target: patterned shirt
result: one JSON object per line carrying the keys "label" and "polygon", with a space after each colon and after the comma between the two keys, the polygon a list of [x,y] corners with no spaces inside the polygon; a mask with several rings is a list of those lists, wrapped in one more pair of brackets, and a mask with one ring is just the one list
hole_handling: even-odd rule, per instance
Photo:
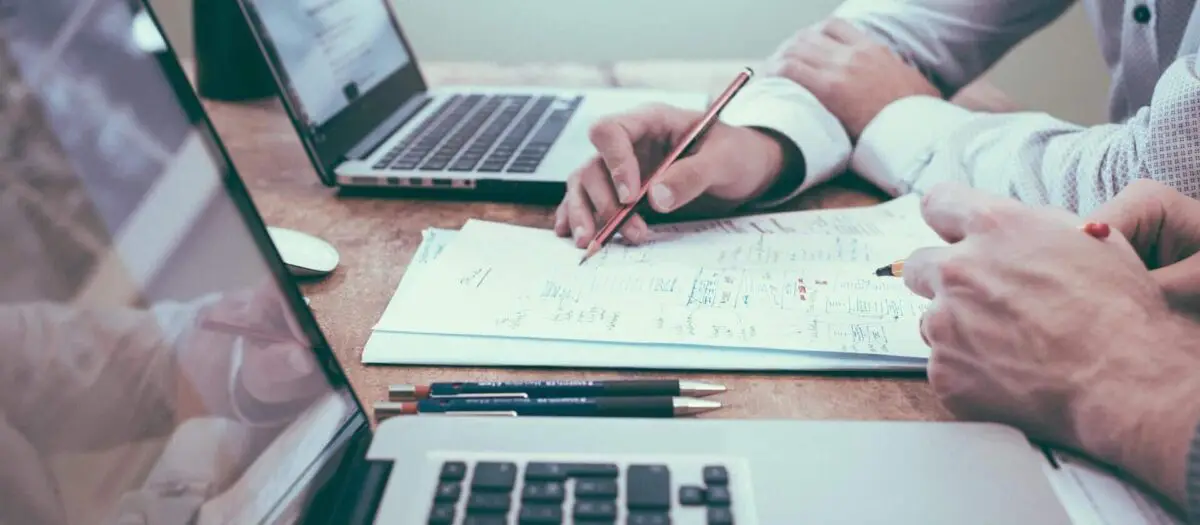
{"label": "patterned shirt", "polygon": [[[1035,112],[1003,114],[975,113],[933,97],[912,97],[889,104],[865,130],[854,149],[840,124],[807,90],[784,78],[758,77],[725,110],[722,119],[731,124],[770,128],[792,139],[802,151],[808,171],[804,181],[787,199],[844,171],[847,167],[893,195],[922,190],[940,181],[953,180],[1032,203],[1057,205],[1081,213],[1089,212],[1136,178],[1154,178],[1194,197],[1200,197],[1200,155],[1188,154],[1200,148],[1200,75],[1195,55],[1200,46],[1200,12],[1194,0],[1130,0],[1123,2],[1088,0],[1086,7],[1101,41],[1102,53],[1113,77],[1109,108],[1112,124],[1084,127]],[[1068,0],[997,0],[986,2],[951,0],[847,0],[834,14],[848,20],[889,45],[923,72],[947,97],[980,76],[1016,44],[1053,21],[1073,3]]]}
{"label": "patterned shirt", "polygon": [[[780,203],[850,168],[892,195],[921,191],[941,181],[955,181],[1031,203],[1055,205],[1086,215],[1135,179],[1156,179],[1194,198],[1200,198],[1200,68],[1196,55],[1200,47],[1200,7],[1195,0],[1083,0],[1112,78],[1109,108],[1110,124],[1084,127],[1040,113],[987,114],[972,112],[933,97],[912,97],[891,103],[869,124],[853,148],[840,123],[808,91],[787,79],[759,77],[748,85],[722,114],[723,122],[770,129],[791,139],[803,154],[807,171],[802,184],[782,200],[760,203],[766,207]],[[833,14],[859,26],[920,70],[947,97],[980,76],[1015,45],[1055,20],[1073,4],[1073,0],[847,0]],[[1192,523],[1200,523],[1200,432],[1198,428],[1187,464],[1187,504]]]}

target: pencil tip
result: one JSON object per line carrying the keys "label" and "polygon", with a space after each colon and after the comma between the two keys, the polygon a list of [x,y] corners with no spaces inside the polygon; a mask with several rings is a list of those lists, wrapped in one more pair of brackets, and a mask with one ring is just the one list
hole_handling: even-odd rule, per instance
{"label": "pencil tip", "polygon": [[875,275],[880,277],[887,276],[893,276],[892,265],[888,265],[882,267],[875,270]]}

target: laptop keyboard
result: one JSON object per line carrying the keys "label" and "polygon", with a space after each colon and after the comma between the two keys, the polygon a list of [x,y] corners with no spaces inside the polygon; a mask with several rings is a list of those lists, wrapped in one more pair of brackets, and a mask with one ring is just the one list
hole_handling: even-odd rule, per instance
{"label": "laptop keyboard", "polygon": [[451,96],[373,165],[375,170],[424,171],[533,173],[582,102],[583,96],[567,99],[553,96],[472,94]]}
{"label": "laptop keyboard", "polygon": [[705,465],[698,474],[703,484],[680,485],[677,491],[672,491],[671,470],[664,464],[631,464],[623,468],[614,463],[568,463],[528,462],[522,468],[517,462],[480,461],[472,465],[464,461],[447,461],[442,464],[428,519],[429,525],[537,525],[571,523],[582,525],[616,524],[637,525],[667,525],[672,523],[672,510],[678,507],[692,507],[703,511],[708,525],[732,525],[734,520],[728,470],[722,465]]}

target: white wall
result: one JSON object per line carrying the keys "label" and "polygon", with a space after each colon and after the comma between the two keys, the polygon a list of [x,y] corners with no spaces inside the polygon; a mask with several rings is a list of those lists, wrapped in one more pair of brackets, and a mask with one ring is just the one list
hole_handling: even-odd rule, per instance
{"label": "white wall", "polygon": [[[761,58],[798,28],[824,17],[841,0],[601,0],[586,2],[575,0],[393,0],[410,40],[423,60],[518,62],[533,61],[567,61],[608,62],[622,60],[737,58]],[[1018,48],[989,74],[989,79],[1026,107],[1049,111],[1058,116],[1086,124],[1104,121],[1108,80],[1093,34],[1078,6],[1062,19]],[[190,52],[190,2],[186,0],[152,0],[174,44],[186,53]]]}

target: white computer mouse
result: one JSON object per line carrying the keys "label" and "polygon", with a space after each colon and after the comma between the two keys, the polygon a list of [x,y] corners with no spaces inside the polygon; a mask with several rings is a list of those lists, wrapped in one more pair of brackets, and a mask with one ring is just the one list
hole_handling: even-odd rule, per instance
{"label": "white computer mouse", "polygon": [[282,259],[291,274],[297,277],[314,277],[327,275],[335,269],[339,263],[340,259],[339,253],[330,243],[311,235],[290,229],[275,227],[268,227],[268,232]]}

